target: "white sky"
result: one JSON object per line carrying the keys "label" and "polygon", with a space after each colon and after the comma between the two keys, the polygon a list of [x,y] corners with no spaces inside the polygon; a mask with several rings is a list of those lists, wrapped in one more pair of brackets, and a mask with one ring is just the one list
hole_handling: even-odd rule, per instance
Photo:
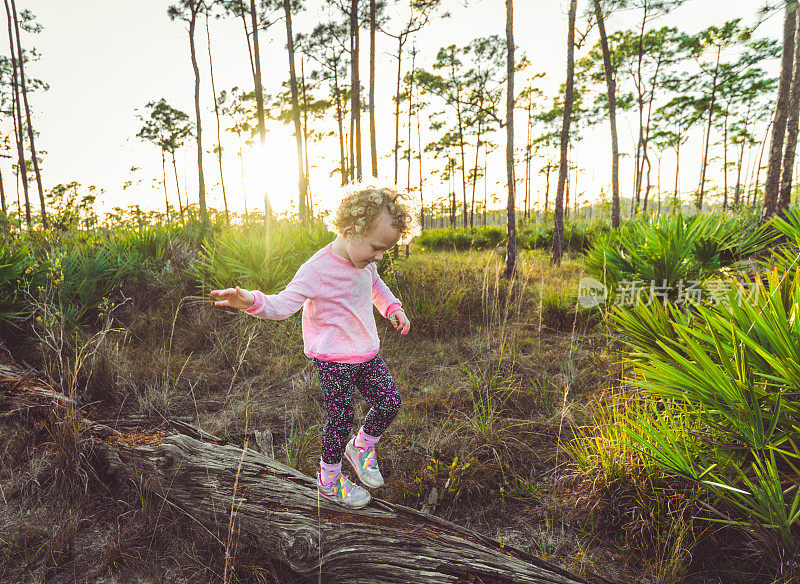
{"label": "white sky", "polygon": [[[40,35],[22,34],[25,47],[33,45],[42,53],[42,60],[30,65],[28,73],[48,82],[51,90],[29,96],[39,136],[37,147],[47,151],[43,169],[45,188],[74,180],[106,190],[98,201],[98,210],[137,203],[146,208],[163,208],[163,190],[152,179],[161,180],[160,154],[157,148],[134,137],[141,126],[134,110],[162,97],[194,119],[193,80],[185,23],[170,21],[166,15],[167,2],[160,0],[36,0],[17,0],[18,9],[31,8],[44,28]],[[532,61],[532,70],[548,74],[542,85],[549,101],[564,78],[567,0],[515,0],[515,33],[517,45]],[[468,7],[456,0],[444,0],[452,18],[433,22],[417,36],[418,66],[429,66],[440,46],[464,45],[477,36],[504,35],[505,17],[504,0],[471,1]],[[263,189],[268,189],[275,209],[283,212],[296,195],[296,169],[293,137],[288,127],[272,127],[269,157],[251,157],[246,169],[248,207],[262,207]],[[211,21],[216,91],[237,85],[250,90],[252,82],[240,20]],[[377,100],[378,146],[382,178],[392,175],[391,151],[394,132],[392,95],[397,61],[388,54],[394,51],[394,40],[378,34]],[[752,22],[761,3],[754,0],[692,0],[660,21],[691,33],[736,17]],[[592,128],[572,156],[583,170],[577,186],[591,199],[602,189],[609,190],[610,149],[607,124]],[[283,21],[261,36],[265,91],[274,92],[289,74]],[[311,148],[313,186],[318,206],[331,207],[336,199],[336,180],[327,178],[334,159],[338,159],[338,143],[335,136]],[[204,148],[209,151],[216,139],[204,25],[198,27],[197,48],[201,71]],[[225,170],[229,207],[243,211],[244,203],[233,135],[222,136],[228,150]],[[182,191],[185,182],[192,201],[196,200],[196,146],[190,141],[179,155]],[[682,152],[682,183],[687,189],[696,184],[699,176],[700,140],[688,144]],[[493,138],[500,145],[495,160],[490,159],[489,190],[505,197],[504,133]],[[209,206],[222,208],[216,157],[207,153],[204,162]],[[307,0],[314,9],[295,17],[294,32],[308,32],[321,17],[320,0]],[[630,152],[635,131],[633,119],[619,122],[620,148]],[[780,39],[782,24],[780,14],[760,26],[757,35]],[[609,33],[632,25],[638,15],[633,12],[608,21]],[[368,33],[362,33],[362,84],[368,85]],[[624,196],[630,191],[630,157],[621,161],[621,188]],[[368,117],[362,119],[365,169],[369,169]],[[670,185],[673,177],[671,152],[663,160],[663,180]],[[426,193],[440,195],[447,191],[431,176]],[[525,145],[524,118],[519,114],[517,136],[518,147]],[[1,162],[8,193],[13,193],[7,159]],[[166,176],[170,199],[177,207],[173,178]],[[122,190],[123,182],[142,179],[138,187]],[[543,191],[543,179],[537,176],[533,191]],[[719,163],[709,180],[720,183]],[[425,174],[439,162],[424,160]],[[772,61],[766,67],[775,75],[779,64]],[[586,0],[579,2],[579,13],[586,9]],[[401,187],[406,173],[401,162]],[[132,176],[131,166],[142,167]],[[594,33],[587,46],[597,41]]]}

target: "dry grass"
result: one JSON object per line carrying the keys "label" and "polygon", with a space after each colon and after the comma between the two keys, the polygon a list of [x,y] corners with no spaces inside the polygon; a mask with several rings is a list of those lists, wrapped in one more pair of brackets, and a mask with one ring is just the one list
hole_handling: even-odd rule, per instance
{"label": "dry grass", "polygon": [[[594,316],[573,310],[582,265],[573,259],[555,268],[541,252],[526,252],[521,257],[519,277],[511,284],[500,277],[504,261],[491,252],[414,254],[383,278],[400,297],[412,322],[412,334],[400,337],[386,322],[379,322],[383,355],[403,395],[403,408],[377,447],[387,484],[376,496],[420,508],[435,489],[438,500],[433,512],[498,538],[504,525],[513,544],[584,573],[609,573],[610,565],[627,579],[625,561],[588,527],[579,528],[582,514],[564,500],[579,488],[566,482],[568,460],[560,445],[572,436],[572,428],[591,420],[587,404],[600,387],[606,387],[619,374]],[[187,417],[206,430],[242,446],[255,429],[269,428],[273,433],[277,458],[310,475],[316,470],[324,412],[314,368],[303,355],[299,314],[281,323],[258,321],[242,314],[213,308],[209,299],[192,296],[190,292],[160,303],[124,307],[114,324],[83,361],[82,374],[75,377],[75,392],[98,401],[98,414],[112,419],[135,414],[149,416],[154,425],[169,417]],[[214,539],[170,508],[124,485],[103,493],[100,510],[81,510],[82,516],[115,517],[105,522],[96,558],[81,558],[101,573],[124,573],[148,565],[153,574],[169,574],[175,582],[293,582],[292,575],[254,555],[243,543]],[[14,535],[14,570],[24,570],[24,550],[46,542],[42,552],[52,558],[47,565],[74,566],[63,540],[50,539],[41,526]],[[51,459],[42,451],[33,452],[18,438],[3,441],[0,427],[1,477],[12,476],[21,485],[24,467],[37,459],[45,470]],[[687,530],[677,525],[669,543],[651,556],[677,576],[688,562]],[[34,493],[17,489],[10,498],[3,480],[4,493],[21,508],[34,506]],[[62,518],[62,534],[77,530],[74,540],[90,529],[79,520]],[[362,421],[369,404],[357,400],[356,425]],[[87,485],[103,490],[90,481],[77,481],[88,499]],[[25,435],[21,428],[9,427],[11,436]],[[180,281],[173,288],[186,290]]]}

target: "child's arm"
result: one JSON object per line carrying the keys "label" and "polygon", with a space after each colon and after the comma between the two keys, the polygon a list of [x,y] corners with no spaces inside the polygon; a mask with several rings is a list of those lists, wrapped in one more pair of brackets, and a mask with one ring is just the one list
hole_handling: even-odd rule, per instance
{"label": "child's arm", "polygon": [[372,263],[373,275],[372,298],[374,304],[385,318],[389,318],[392,322],[393,326],[403,334],[407,334],[410,327],[410,322],[402,309],[401,303],[392,293],[377,273],[377,270]]}
{"label": "child's arm", "polygon": [[[233,303],[229,299],[227,305],[217,301],[214,305],[229,306],[243,310],[247,313],[262,319],[283,320],[295,313],[302,306],[306,299],[314,297],[315,293],[314,282],[318,280],[310,266],[303,264],[295,275],[293,279],[279,294],[267,295],[257,290],[248,291],[235,288],[245,294],[245,300]],[[235,293],[233,288],[222,291],[211,291],[212,296],[231,298],[230,290]],[[250,304],[246,304],[248,294],[254,299]]]}

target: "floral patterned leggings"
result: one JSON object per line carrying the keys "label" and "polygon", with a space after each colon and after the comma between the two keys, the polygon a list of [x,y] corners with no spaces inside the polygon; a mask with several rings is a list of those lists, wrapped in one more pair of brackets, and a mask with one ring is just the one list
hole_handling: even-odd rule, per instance
{"label": "floral patterned leggings", "polygon": [[322,460],[328,464],[336,464],[341,461],[354,419],[354,391],[356,387],[371,406],[364,424],[364,431],[371,436],[379,437],[396,416],[401,406],[401,397],[389,370],[380,356],[376,355],[373,359],[363,363],[344,363],[332,361],[322,361],[313,357],[323,395],[326,418],[322,438]]}

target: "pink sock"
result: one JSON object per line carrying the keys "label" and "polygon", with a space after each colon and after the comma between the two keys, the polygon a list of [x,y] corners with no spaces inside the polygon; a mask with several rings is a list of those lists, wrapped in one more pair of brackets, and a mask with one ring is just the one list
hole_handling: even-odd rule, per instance
{"label": "pink sock", "polygon": [[380,436],[374,437],[370,435],[365,432],[363,426],[362,426],[357,435],[354,441],[354,445],[359,448],[363,448],[368,449],[374,446],[379,440]]}
{"label": "pink sock", "polygon": [[323,486],[327,486],[333,483],[341,474],[341,462],[334,464],[325,463],[321,458],[320,465],[320,481]]}

